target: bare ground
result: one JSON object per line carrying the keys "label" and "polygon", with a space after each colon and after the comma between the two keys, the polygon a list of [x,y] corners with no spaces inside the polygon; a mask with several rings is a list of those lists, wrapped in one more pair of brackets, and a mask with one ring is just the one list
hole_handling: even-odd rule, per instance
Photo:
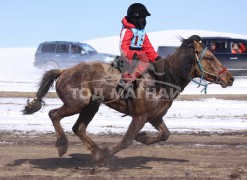
{"label": "bare ground", "polygon": [[[0,179],[83,179],[247,179],[247,132],[227,134],[172,134],[169,140],[155,145],[146,146],[135,142],[127,149],[120,152],[103,164],[99,165],[93,161],[89,152],[81,142],[75,135],[68,134],[69,142],[69,149],[66,155],[60,158],[58,157],[56,149],[54,145],[56,139],[54,134],[45,134],[37,135],[30,133],[18,133],[0,132]],[[100,146],[113,145],[120,141],[122,135],[92,135],[93,138]]]}

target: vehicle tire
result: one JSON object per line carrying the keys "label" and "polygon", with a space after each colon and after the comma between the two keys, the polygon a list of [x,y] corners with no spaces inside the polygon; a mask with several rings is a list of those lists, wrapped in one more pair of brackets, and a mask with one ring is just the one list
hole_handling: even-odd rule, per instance
{"label": "vehicle tire", "polygon": [[49,61],[45,63],[42,68],[44,71],[48,71],[52,69],[59,69],[58,65],[54,62],[53,61]]}

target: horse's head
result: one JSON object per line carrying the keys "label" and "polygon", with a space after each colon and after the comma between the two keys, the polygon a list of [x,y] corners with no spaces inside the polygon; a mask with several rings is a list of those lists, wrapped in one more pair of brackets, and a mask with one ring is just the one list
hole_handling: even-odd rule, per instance
{"label": "horse's head", "polygon": [[227,68],[223,66],[219,60],[202,44],[201,40],[202,39],[198,36],[195,35],[188,38],[192,40],[191,44],[194,50],[195,62],[196,60],[194,68],[192,72],[192,77],[200,77],[210,82],[214,83],[219,84],[224,88],[228,86],[232,86],[233,84],[234,79],[232,75],[227,69]]}

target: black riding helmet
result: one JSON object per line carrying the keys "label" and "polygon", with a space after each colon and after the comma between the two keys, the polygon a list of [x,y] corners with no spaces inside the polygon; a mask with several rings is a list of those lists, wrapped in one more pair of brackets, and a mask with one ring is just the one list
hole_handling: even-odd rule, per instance
{"label": "black riding helmet", "polygon": [[143,4],[139,3],[135,3],[130,5],[127,11],[127,20],[130,24],[131,23],[136,26],[136,28],[140,29],[144,29],[146,25],[146,16],[151,16],[151,15],[148,11],[147,9]]}
{"label": "black riding helmet", "polygon": [[127,16],[130,18],[142,18],[147,16],[151,16],[151,15],[148,11],[147,9],[143,4],[139,3],[134,3],[130,5],[127,11]]}

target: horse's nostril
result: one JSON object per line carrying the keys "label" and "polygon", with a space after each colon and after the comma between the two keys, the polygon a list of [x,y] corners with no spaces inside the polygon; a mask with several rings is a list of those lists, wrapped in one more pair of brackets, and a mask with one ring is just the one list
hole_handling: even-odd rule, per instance
{"label": "horse's nostril", "polygon": [[234,78],[230,78],[229,81],[229,85],[232,86],[234,81]]}

